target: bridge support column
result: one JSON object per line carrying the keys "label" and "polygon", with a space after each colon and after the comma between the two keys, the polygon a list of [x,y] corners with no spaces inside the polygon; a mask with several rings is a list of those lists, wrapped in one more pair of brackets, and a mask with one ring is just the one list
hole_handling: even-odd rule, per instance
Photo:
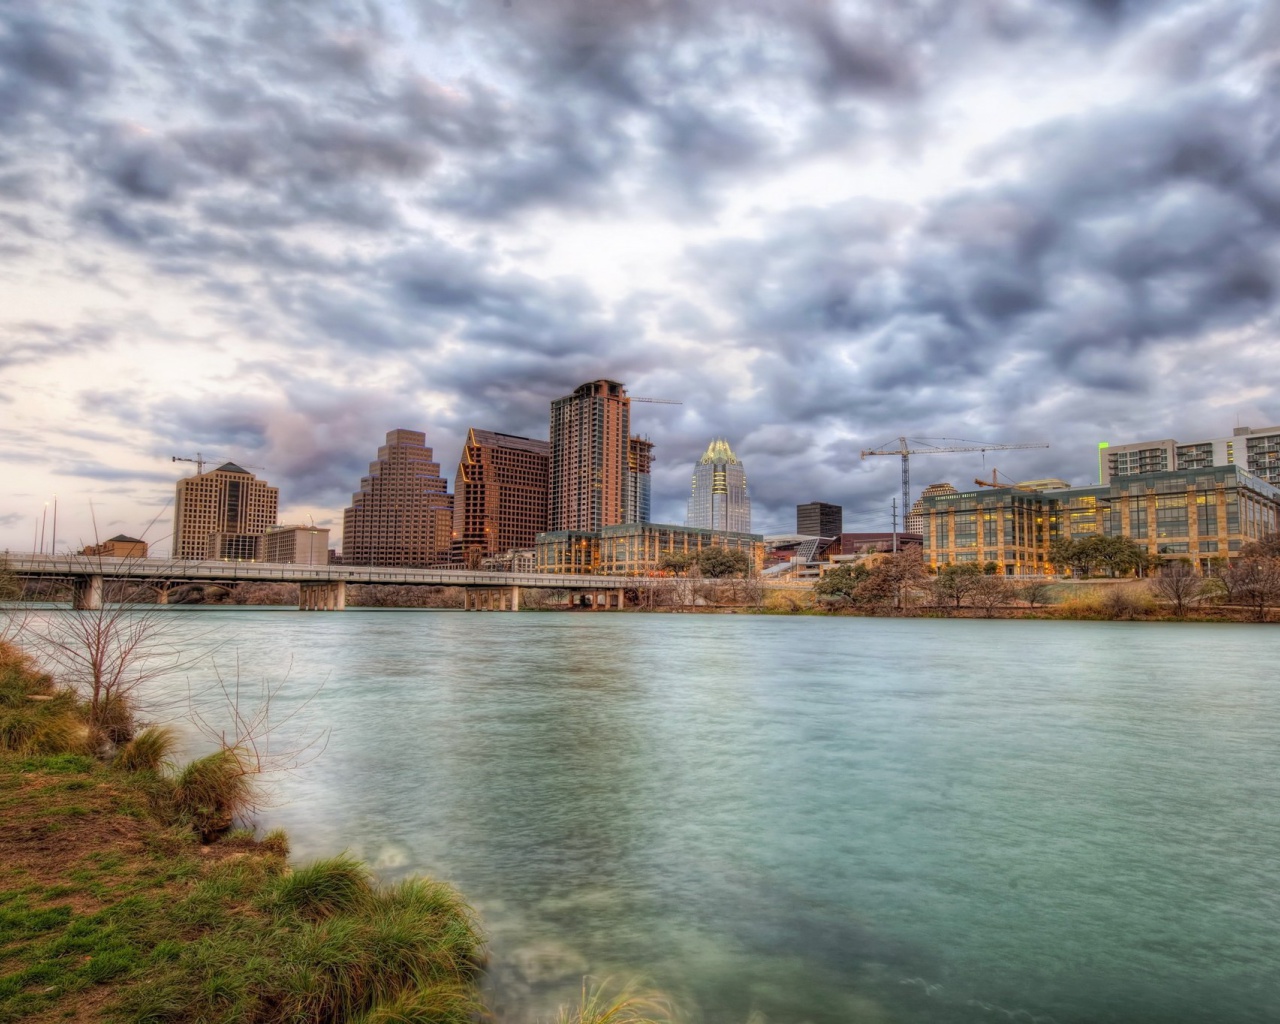
{"label": "bridge support column", "polygon": [[99,575],[91,575],[76,578],[73,583],[72,610],[98,610],[102,608],[103,592],[103,577]]}
{"label": "bridge support column", "polygon": [[346,608],[345,581],[328,581],[317,583],[299,583],[299,611],[342,611]]}
{"label": "bridge support column", "polygon": [[464,610],[469,611],[519,611],[520,588],[517,586],[503,587],[463,588]]}

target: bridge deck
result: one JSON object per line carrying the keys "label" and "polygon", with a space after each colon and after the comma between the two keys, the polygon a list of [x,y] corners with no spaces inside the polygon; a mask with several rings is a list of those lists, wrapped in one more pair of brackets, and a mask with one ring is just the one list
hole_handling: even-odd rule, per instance
{"label": "bridge deck", "polygon": [[483,572],[476,571],[332,565],[315,566],[280,563],[208,561],[179,561],[168,559],[125,559],[90,556],[48,556],[13,554],[4,556],[10,569],[19,575],[64,578],[100,576],[116,579],[198,582],[209,581],[267,581],[300,583],[399,584],[475,587],[513,587],[557,589],[588,589],[649,588],[671,583],[672,578],[554,574]]}

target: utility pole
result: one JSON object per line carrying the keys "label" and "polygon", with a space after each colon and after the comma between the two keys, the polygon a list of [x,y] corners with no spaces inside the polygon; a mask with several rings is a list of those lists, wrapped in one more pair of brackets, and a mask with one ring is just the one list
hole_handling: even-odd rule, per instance
{"label": "utility pole", "polygon": [[893,532],[892,551],[898,553],[898,531],[897,500],[895,497],[892,502],[892,528]]}

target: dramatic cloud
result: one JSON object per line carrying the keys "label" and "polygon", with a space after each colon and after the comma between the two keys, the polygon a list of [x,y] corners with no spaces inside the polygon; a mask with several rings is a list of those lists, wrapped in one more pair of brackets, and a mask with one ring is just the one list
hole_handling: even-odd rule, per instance
{"label": "dramatic cloud", "polygon": [[[1203,435],[1280,420],[1271,348],[1280,296],[1280,121],[1275,114],[1280,13],[1257,0],[997,0],[876,4],[866,0],[328,0],[310,4],[0,1],[0,420],[0,458],[11,486],[0,508],[0,546],[20,547],[45,493],[59,492],[70,535],[87,534],[90,495],[104,521],[139,531],[170,497],[176,457],[237,458],[280,487],[286,516],[337,516],[388,428],[422,428],[449,478],[469,426],[546,436],[549,401],[600,375],[682,406],[636,405],[636,428],[656,442],[655,502],[658,518],[681,522],[693,462],[713,437],[726,437],[747,463],[758,528],[787,530],[798,501],[837,500],[861,526],[886,525],[897,461],[858,455],[899,435],[1054,443],[999,459],[1002,474],[1088,479],[1097,441]],[[912,467],[916,484],[990,471],[980,457],[942,456]]]}

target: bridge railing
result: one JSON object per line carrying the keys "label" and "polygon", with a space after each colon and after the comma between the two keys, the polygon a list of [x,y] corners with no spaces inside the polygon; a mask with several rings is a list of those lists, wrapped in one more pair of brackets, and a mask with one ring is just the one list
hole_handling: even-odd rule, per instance
{"label": "bridge railing", "polygon": [[463,570],[251,562],[211,560],[192,561],[155,558],[111,558],[103,556],[9,554],[4,556],[11,570],[22,575],[66,576],[99,575],[119,579],[140,579],[308,582],[344,582],[356,584],[406,584],[456,586],[518,586],[557,589],[659,587],[674,582],[670,577],[655,577],[486,572]]}

